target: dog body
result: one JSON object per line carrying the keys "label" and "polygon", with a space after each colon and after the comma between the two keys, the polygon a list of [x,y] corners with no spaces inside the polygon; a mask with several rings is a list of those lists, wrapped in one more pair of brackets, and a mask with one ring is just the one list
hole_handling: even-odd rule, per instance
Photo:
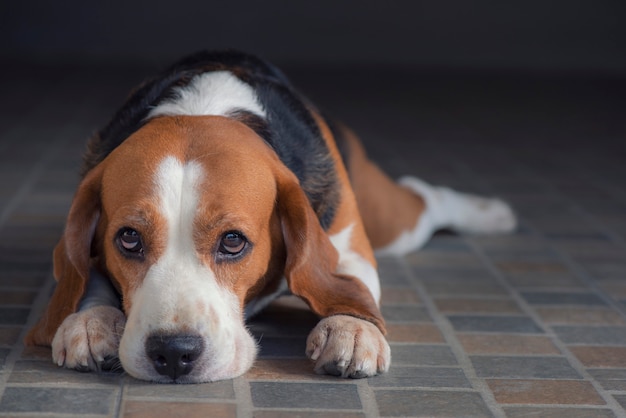
{"label": "dog body", "polygon": [[71,207],[64,235],[54,252],[54,273],[58,283],[45,315],[27,337],[26,344],[51,345],[55,362],[64,367],[97,370],[118,356],[125,371],[137,378],[161,382],[193,383],[230,378],[246,372],[256,356],[256,344],[245,326],[245,320],[287,290],[303,299],[321,319],[307,339],[307,354],[315,363],[315,371],[348,377],[366,377],[388,370],[390,358],[383,319],[379,309],[380,287],[373,248],[382,254],[400,255],[420,247],[439,228],[486,233],[511,231],[516,220],[508,206],[500,201],[461,194],[448,189],[431,186],[413,177],[395,183],[368,160],[356,136],[346,128],[332,123],[294,90],[279,70],[254,57],[236,52],[198,53],[138,88],[105,128],[92,138],[85,158],[84,175]]}

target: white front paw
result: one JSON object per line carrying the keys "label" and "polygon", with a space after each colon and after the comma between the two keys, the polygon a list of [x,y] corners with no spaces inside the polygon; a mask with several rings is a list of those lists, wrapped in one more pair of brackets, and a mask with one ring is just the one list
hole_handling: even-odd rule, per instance
{"label": "white front paw", "polygon": [[58,329],[52,342],[52,350],[53,362],[58,365],[82,371],[97,370],[117,365],[118,349],[126,321],[125,315],[118,309],[110,306],[97,306],[69,315]]}
{"label": "white front paw", "polygon": [[390,363],[390,348],[381,331],[372,323],[355,317],[344,315],[337,315],[322,319],[308,336],[306,352],[307,356],[315,362],[315,371],[319,374],[329,374],[343,377],[360,378],[371,376],[388,371]]}

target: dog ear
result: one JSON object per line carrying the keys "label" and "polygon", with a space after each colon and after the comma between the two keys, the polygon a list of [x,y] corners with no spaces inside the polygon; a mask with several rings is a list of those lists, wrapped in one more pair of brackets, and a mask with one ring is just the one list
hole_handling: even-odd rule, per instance
{"label": "dog ear", "polygon": [[92,241],[100,215],[100,192],[102,172],[101,167],[96,167],[87,174],[79,186],[69,212],[64,233],[53,253],[53,272],[57,283],[56,287],[45,312],[38,322],[29,332],[25,338],[25,345],[50,345],[58,328],[66,317],[76,311],[79,303],[84,294],[89,274]]}
{"label": "dog ear", "polygon": [[346,314],[373,322],[385,335],[384,321],[376,302],[366,286],[358,279],[352,276],[337,273],[338,254],[320,223],[296,177],[285,168],[277,177],[278,185],[277,203],[287,255],[284,273],[292,293],[302,298],[316,314],[325,317],[340,314]]}

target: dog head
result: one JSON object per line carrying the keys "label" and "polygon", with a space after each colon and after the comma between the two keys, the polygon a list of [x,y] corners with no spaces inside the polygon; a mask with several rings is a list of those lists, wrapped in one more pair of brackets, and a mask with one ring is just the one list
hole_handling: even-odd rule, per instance
{"label": "dog head", "polygon": [[[266,281],[283,273],[294,293],[301,295],[317,311],[316,306],[325,303],[320,295],[327,294],[337,262],[336,251],[326,236],[295,176],[283,165],[269,146],[244,124],[219,116],[156,117],[136,132],[86,175],[78,190],[70,210],[64,236],[55,252],[55,275],[59,282],[58,307],[54,307],[54,296],[49,309],[58,318],[47,318],[54,327],[76,306],[84,290],[92,264],[108,275],[120,294],[127,322],[119,347],[119,356],[125,370],[135,378],[157,381],[196,382],[217,380],[237,376],[250,368],[256,353],[256,344],[244,325],[243,306],[264,287]],[[191,367],[173,372],[161,368],[158,360],[163,350],[176,350],[180,347]]]}

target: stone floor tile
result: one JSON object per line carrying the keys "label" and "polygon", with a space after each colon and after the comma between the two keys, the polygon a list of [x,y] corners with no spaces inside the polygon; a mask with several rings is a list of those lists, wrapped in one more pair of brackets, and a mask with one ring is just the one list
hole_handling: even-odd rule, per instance
{"label": "stone floor tile", "polygon": [[521,296],[531,305],[572,305],[595,306],[603,306],[607,305],[605,301],[596,294],[590,293],[574,293],[552,292],[521,292]]}
{"label": "stone floor tile", "polygon": [[511,333],[543,333],[542,329],[534,322],[532,318],[524,316],[494,315],[448,315],[448,319],[457,332],[488,332]]}
{"label": "stone floor tile", "polygon": [[552,326],[553,330],[562,341],[568,344],[583,344],[606,345],[626,345],[626,327],[612,326]]}
{"label": "stone floor tile", "polygon": [[252,400],[255,407],[268,408],[299,408],[322,409],[336,409],[361,410],[361,404],[355,384],[341,383],[308,383],[286,382],[250,382]]}
{"label": "stone floor tile", "polygon": [[582,377],[570,364],[565,357],[545,356],[489,356],[486,355],[482,356],[472,356],[470,357],[476,373],[478,377],[489,378],[530,378],[553,379],[582,379]]}
{"label": "stone floor tile", "polygon": [[88,410],[91,414],[102,415],[109,415],[114,408],[118,390],[105,388],[91,389],[78,389],[43,387],[7,387],[0,403],[0,413],[6,412],[11,413],[29,413],[42,412],[72,414],[83,414]]}
{"label": "stone floor tile", "polygon": [[118,386],[121,373],[110,372],[96,373],[81,373],[74,370],[59,367],[52,362],[52,358],[50,356],[47,361],[19,361],[15,363],[8,381],[9,384],[33,384],[37,383],[50,384],[98,384]]}
{"label": "stone floor tile", "polygon": [[569,349],[585,367],[601,367],[626,368],[626,347],[610,347],[588,346],[571,346]]}
{"label": "stone floor tile", "polygon": [[391,344],[391,349],[392,361],[394,365],[401,365],[405,364],[409,365],[428,366],[443,366],[456,365],[457,361],[452,351],[448,346],[440,345],[397,344]]}
{"label": "stone floor tile", "polygon": [[402,304],[416,304],[420,303],[420,299],[418,294],[413,290],[409,288],[404,288],[402,287],[398,288],[386,287],[382,287],[381,302],[382,305]]}
{"label": "stone floor tile", "polygon": [[221,403],[196,403],[174,402],[157,402],[135,401],[125,401],[121,417],[126,418],[204,418],[208,417],[215,418],[234,418],[237,416],[235,404]]}
{"label": "stone floor tile", "polygon": [[541,354],[546,355],[557,355],[561,354],[559,349],[553,343],[550,338],[542,336],[535,336],[508,334],[458,334],[457,337],[461,343],[465,351],[470,354],[502,354],[537,355]]}
{"label": "stone floor tile", "polygon": [[328,411],[319,412],[296,410],[273,410],[258,410],[253,412],[253,418],[365,418],[365,414],[361,413],[342,411],[338,412]]}
{"label": "stone floor tile", "polygon": [[445,417],[484,418],[493,416],[479,393],[455,391],[453,392],[435,391],[413,390],[408,391],[400,390],[376,390],[376,399],[378,404],[380,416],[391,417],[428,417],[432,418]]}
{"label": "stone floor tile", "polygon": [[453,388],[472,388],[462,369],[449,367],[416,367],[404,366],[402,367],[392,367],[389,372],[369,379],[369,385],[374,388],[385,387],[399,387],[414,388],[418,387],[425,388],[442,388],[446,387]]}
{"label": "stone floor tile", "polygon": [[232,380],[228,380],[202,384],[186,385],[160,385],[129,378],[126,387],[125,395],[135,398],[142,398],[142,400],[147,400],[144,398],[153,398],[156,400],[162,400],[163,398],[182,399],[223,399],[234,399],[235,395]]}
{"label": "stone floor tile", "polygon": [[408,305],[382,305],[381,310],[386,322],[430,322],[431,318],[426,308],[418,306]]}
{"label": "stone floor tile", "polygon": [[438,267],[440,266],[448,268],[452,267],[463,268],[478,268],[482,267],[482,263],[477,257],[470,253],[460,252],[438,251],[427,251],[422,252],[417,252],[406,255],[406,259],[410,265],[416,267]]}
{"label": "stone floor tile", "polygon": [[509,407],[504,409],[507,418],[615,418],[615,414],[611,410],[596,408],[571,408],[549,407]]}
{"label": "stone floor tile", "polygon": [[558,404],[567,405],[571,404],[580,405],[604,405],[605,401],[600,396],[589,382],[578,380],[551,380],[507,379],[491,379],[487,381],[489,387],[493,393],[497,402],[503,404]]}
{"label": "stone floor tile", "polygon": [[399,343],[403,342],[408,343],[444,343],[445,340],[438,327],[433,324],[428,323],[408,324],[400,324],[387,322],[386,326],[387,332],[387,340],[391,343]]}
{"label": "stone floor tile", "polygon": [[246,373],[245,377],[250,380],[297,380],[326,381],[336,382],[337,378],[333,376],[325,375],[319,375],[314,372],[314,364],[311,360],[303,358],[301,359],[282,359],[262,358],[255,361],[251,369]]}
{"label": "stone floor tile", "polygon": [[558,288],[577,289],[583,286],[580,280],[563,264],[549,258],[541,260],[542,259],[535,260],[531,259],[509,260],[495,261],[496,265],[511,285],[517,288]]}
{"label": "stone floor tile", "polygon": [[498,283],[498,280],[494,277],[491,272],[482,265],[475,267],[461,267],[449,265],[447,266],[444,265],[435,267],[413,267],[414,274],[417,279],[425,284],[436,283],[445,283],[456,284],[464,282],[469,283],[473,282]]}
{"label": "stone floor tile", "polygon": [[564,273],[558,274],[554,273],[532,273],[524,274],[517,273],[513,274],[506,274],[505,276],[507,281],[515,288],[521,289],[528,288],[551,288],[578,290],[586,289],[585,285],[577,278],[570,273]]}
{"label": "stone floor tile", "polygon": [[555,261],[516,260],[511,260],[503,261],[505,260],[495,262],[496,267],[505,274],[527,273],[536,274],[557,274],[569,272],[568,268],[562,263]]}
{"label": "stone floor tile", "polygon": [[437,308],[444,313],[521,313],[521,310],[517,304],[511,299],[493,299],[471,298],[455,297],[453,298],[437,298],[435,301]]}
{"label": "stone floor tile", "polygon": [[552,324],[593,325],[626,325],[626,319],[618,312],[612,309],[599,307],[547,307],[535,307],[536,312],[545,323]]}
{"label": "stone floor tile", "polygon": [[499,283],[495,280],[491,279],[483,280],[473,280],[469,281],[462,279],[450,279],[446,280],[433,280],[425,281],[424,285],[428,292],[435,297],[454,296],[468,296],[472,295],[481,296],[504,296],[508,295],[508,291]]}

